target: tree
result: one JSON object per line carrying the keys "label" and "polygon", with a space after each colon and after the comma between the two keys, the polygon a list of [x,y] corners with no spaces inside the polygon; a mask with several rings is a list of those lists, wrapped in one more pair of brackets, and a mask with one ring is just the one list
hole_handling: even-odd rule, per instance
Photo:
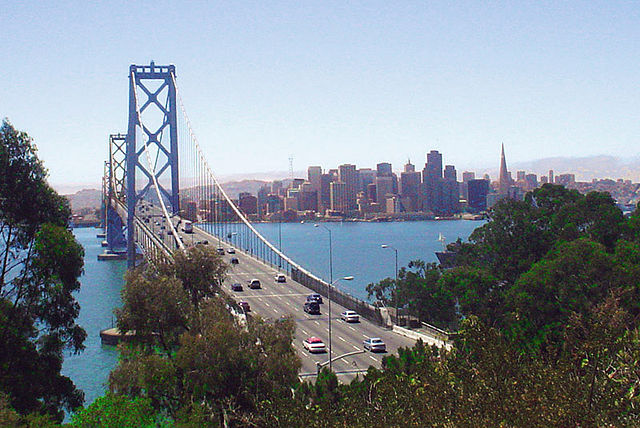
{"label": "tree", "polygon": [[11,406],[21,414],[35,412],[48,413],[61,420],[63,409],[70,410],[82,404],[83,396],[68,378],[60,374],[63,350],[82,351],[86,332],[74,322],[79,312],[79,306],[72,294],[81,287],[78,279],[83,267],[83,249],[67,229],[70,210],[67,201],[56,193],[46,182],[47,172],[36,154],[36,148],[27,133],[16,131],[5,119],[0,128],[0,277],[0,390],[8,394]]}
{"label": "tree", "polygon": [[[148,399],[155,412],[166,414],[175,421],[196,425],[264,425],[263,416],[256,410],[291,396],[292,388],[298,384],[297,373],[301,363],[292,345],[295,324],[291,318],[285,318],[271,322],[250,318],[248,325],[243,326],[229,310],[230,306],[224,297],[216,293],[216,277],[202,280],[196,272],[224,272],[222,258],[210,257],[207,252],[198,252],[182,259],[176,256],[174,264],[163,266],[158,273],[150,269],[129,274],[123,292],[123,308],[117,312],[119,329],[137,332],[131,341],[120,345],[121,357],[118,367],[112,371],[109,381],[110,391],[114,394]],[[209,260],[210,265],[203,267],[202,260]]]}
{"label": "tree", "polygon": [[88,407],[77,412],[73,416],[71,426],[81,428],[91,428],[95,427],[112,428],[123,428],[156,427],[156,423],[158,418],[149,400],[144,398],[135,398],[131,399],[125,396],[120,396],[107,393],[106,395],[98,398]]}

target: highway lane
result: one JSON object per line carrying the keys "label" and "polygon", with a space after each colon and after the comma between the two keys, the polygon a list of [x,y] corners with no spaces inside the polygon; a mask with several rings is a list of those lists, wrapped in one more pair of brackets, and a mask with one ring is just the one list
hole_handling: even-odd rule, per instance
{"label": "highway lane", "polygon": [[[224,259],[228,264],[233,256],[239,259],[238,265],[230,264],[228,276],[223,285],[224,291],[238,301],[244,300],[250,304],[252,314],[268,320],[274,320],[290,314],[297,323],[293,345],[300,355],[302,362],[301,375],[316,373],[316,362],[325,363],[328,359],[328,303],[325,295],[320,315],[309,315],[302,309],[307,297],[313,291],[294,281],[287,275],[285,284],[274,281],[277,271],[249,255],[235,248],[236,254],[228,254],[230,244],[223,242],[220,245],[218,239],[196,227],[191,235],[184,233],[180,224],[176,229],[186,245],[206,240],[214,249],[221,245],[225,251]],[[340,319],[340,314],[345,308],[332,302],[332,354],[334,358],[347,353],[363,350],[362,341],[368,337],[381,337],[387,346],[387,354],[396,352],[399,347],[413,346],[415,341],[381,327],[361,317],[359,323],[346,323]],[[366,351],[333,362],[333,369],[340,377],[344,381],[354,377],[356,371],[365,371],[371,365],[380,368],[384,353],[373,353]],[[302,341],[311,336],[319,337],[327,347],[327,353],[311,354],[303,348]],[[255,278],[261,281],[261,289],[248,289],[248,281]],[[150,225],[158,233],[163,220],[155,213],[150,222],[158,221],[158,225]],[[233,292],[230,285],[236,281],[243,285],[243,292]],[[163,232],[165,242],[173,237],[168,236],[166,228]],[[147,211],[143,216],[151,214]],[[339,281],[336,286],[341,286]]]}

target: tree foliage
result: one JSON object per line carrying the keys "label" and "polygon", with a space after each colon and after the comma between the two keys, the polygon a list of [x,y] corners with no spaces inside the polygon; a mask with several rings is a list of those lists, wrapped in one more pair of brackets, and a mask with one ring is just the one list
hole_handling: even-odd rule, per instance
{"label": "tree foliage", "polygon": [[35,146],[27,133],[16,131],[6,119],[0,129],[0,391],[7,393],[12,407],[21,414],[36,412],[47,413],[61,419],[63,409],[73,409],[82,403],[83,395],[67,377],[60,375],[63,350],[82,351],[86,332],[74,322],[79,312],[79,306],[72,294],[81,286],[78,280],[83,268],[83,249],[67,229],[70,210],[66,199],[58,195],[46,182],[47,172],[36,154]]}

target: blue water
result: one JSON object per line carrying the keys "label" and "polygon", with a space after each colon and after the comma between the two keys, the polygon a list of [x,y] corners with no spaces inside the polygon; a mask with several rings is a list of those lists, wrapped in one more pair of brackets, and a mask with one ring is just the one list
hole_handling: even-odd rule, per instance
{"label": "blue water", "polygon": [[84,344],[86,348],[82,353],[76,355],[72,354],[65,355],[62,371],[64,375],[69,376],[78,388],[85,392],[85,407],[106,392],[108,376],[117,363],[118,355],[116,348],[111,346],[102,346],[99,334],[100,330],[112,327],[115,320],[113,309],[121,305],[120,291],[124,283],[123,276],[126,270],[126,261],[97,261],[97,254],[104,252],[100,244],[101,239],[96,238],[97,229],[91,228],[75,228],[73,232],[77,240],[84,248],[85,253],[84,264],[84,274],[80,277],[81,287],[76,296],[81,308],[77,323],[87,331],[87,337]]}
{"label": "blue water", "polygon": [[[332,277],[355,276],[354,281],[338,283],[339,288],[361,299],[367,299],[366,285],[394,275],[395,255],[393,249],[381,249],[381,245],[386,244],[397,248],[399,266],[406,266],[409,261],[419,259],[429,262],[437,261],[434,252],[442,249],[441,243],[437,241],[440,232],[450,242],[459,238],[465,239],[483,222],[461,221],[436,221],[381,223],[348,222],[344,223],[321,223],[332,230],[334,268]],[[65,356],[62,372],[69,377],[85,394],[85,407],[106,392],[108,376],[117,363],[118,355],[115,347],[101,345],[99,334],[100,330],[114,326],[113,309],[121,305],[120,292],[124,282],[123,277],[126,270],[126,261],[97,261],[97,255],[103,251],[100,241],[96,236],[97,230],[92,228],[74,229],[74,235],[85,251],[85,272],[80,279],[82,286],[76,297],[82,307],[77,321],[87,332],[88,336],[85,342],[86,350],[78,355],[69,354]],[[281,223],[282,248],[285,253],[309,270],[324,278],[329,279],[328,232],[320,227],[316,228],[310,223]],[[277,246],[279,225],[275,223],[256,224],[257,229]]]}
{"label": "blue water", "polygon": [[[355,280],[336,284],[341,290],[367,301],[366,285],[395,275],[395,254],[392,248],[383,249],[380,245],[385,244],[398,249],[398,267],[406,266],[410,261],[418,259],[428,262],[438,262],[434,252],[442,250],[443,246],[438,240],[440,232],[449,243],[459,238],[466,240],[475,228],[481,226],[485,222],[460,220],[442,221],[393,222],[385,223],[353,222],[329,223],[320,224],[331,229],[333,257],[333,279],[353,275]],[[282,245],[283,252],[310,271],[326,280],[330,279],[329,256],[329,233],[322,227],[314,227],[313,223],[262,223],[254,225],[259,232],[278,247],[278,228],[281,227]]]}

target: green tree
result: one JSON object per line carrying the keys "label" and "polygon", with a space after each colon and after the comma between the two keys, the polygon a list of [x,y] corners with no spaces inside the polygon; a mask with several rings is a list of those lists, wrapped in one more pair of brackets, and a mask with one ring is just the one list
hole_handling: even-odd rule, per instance
{"label": "green tree", "polygon": [[98,398],[89,406],[85,409],[81,409],[73,415],[71,426],[81,428],[92,428],[96,427],[111,428],[124,428],[157,427],[158,418],[151,404],[149,399],[141,398],[135,398],[131,399],[125,396],[114,395],[109,393],[104,396]]}
{"label": "green tree", "polygon": [[81,287],[78,279],[83,267],[83,249],[67,229],[70,210],[67,201],[57,194],[46,182],[46,171],[36,154],[36,148],[27,133],[16,131],[5,119],[0,128],[0,234],[2,238],[0,246],[0,390],[8,394],[12,408],[22,414],[34,412],[48,413],[61,420],[64,409],[70,410],[82,404],[83,395],[68,378],[60,374],[64,349],[80,352],[87,333],[74,322],[80,309],[72,294]]}

